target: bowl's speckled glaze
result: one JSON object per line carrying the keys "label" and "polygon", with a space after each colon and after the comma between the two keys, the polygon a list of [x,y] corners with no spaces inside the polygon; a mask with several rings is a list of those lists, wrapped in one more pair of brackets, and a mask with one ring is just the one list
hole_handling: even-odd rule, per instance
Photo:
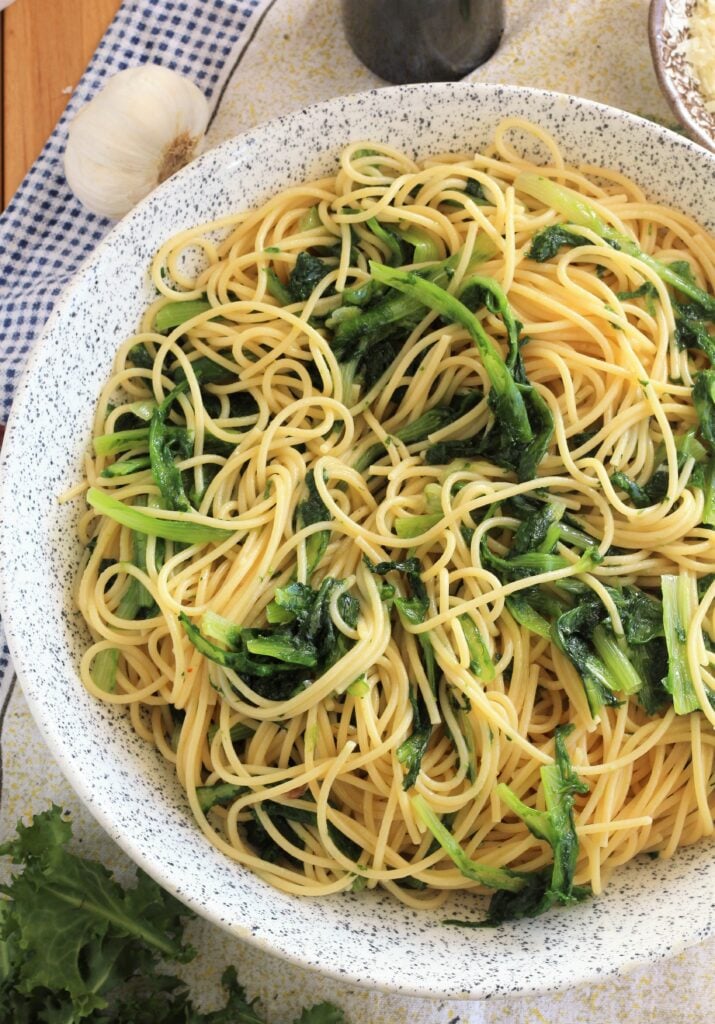
{"label": "bowl's speckled glaze", "polygon": [[118,345],[133,329],[152,292],[146,270],[158,245],[175,231],[259,202],[284,187],[332,170],[342,144],[370,137],[417,154],[481,148],[502,116],[519,115],[539,123],[558,139],[568,160],[615,167],[637,180],[651,197],[673,203],[715,228],[715,158],[696,145],[634,116],[572,97],[517,88],[448,84],[399,87],[339,99],[272,122],[209,152],[157,190],[118,226],[83,267],[52,316],[19,388],[5,443],[0,500],[0,592],[12,655],[29,704],[52,751],[80,796],[114,839],[152,876],[201,914],[235,934],[304,965],[372,986],[435,996],[485,996],[560,988],[671,954],[712,932],[715,885],[713,846],[707,842],[682,851],[669,862],[641,859],[620,872],[600,898],[540,919],[486,931],[458,931],[440,923],[445,916],[478,919],[481,909],[471,897],[454,898],[446,913],[414,913],[381,894],[340,895],[318,903],[277,892],[214,850],[199,832],[169,766],[133,732],[125,715],[88,697],[78,678],[77,665],[88,638],[71,599],[80,553],[75,531],[81,500],[59,506],[57,496],[81,477],[81,455],[89,441],[94,406]]}

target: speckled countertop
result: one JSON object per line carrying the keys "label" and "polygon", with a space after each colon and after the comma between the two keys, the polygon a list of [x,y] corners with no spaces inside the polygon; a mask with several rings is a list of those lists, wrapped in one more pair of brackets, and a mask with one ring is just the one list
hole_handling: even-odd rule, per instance
{"label": "speckled countertop", "polygon": [[[715,954],[714,939],[679,956],[599,984],[569,988],[560,993],[473,1003],[415,1000],[352,988],[277,960],[226,935],[199,920],[190,926],[194,945],[202,952],[184,972],[201,1003],[220,1005],[218,980],[225,964],[234,963],[251,996],[259,996],[271,1024],[292,1020],[300,1007],[328,998],[343,1007],[350,1024],[611,1024],[629,1021],[635,1024],[700,1024],[711,1019],[715,988],[712,964]],[[589,97],[672,125],[674,119],[658,89],[651,64],[647,38],[647,0],[507,0],[507,31],[496,55],[469,77],[475,80],[536,86]],[[385,84],[360,64],[343,39],[337,0],[280,0],[266,7],[238,61],[208,135],[211,145],[269,118],[336,95],[355,92]],[[76,847],[86,855],[100,859],[126,878],[131,864],[83,809],[48,752],[16,686],[5,708],[2,735],[3,795],[0,817],[0,837],[7,837],[18,817],[27,817],[55,801],[73,812]],[[628,926],[624,921],[624,941],[628,941]]]}

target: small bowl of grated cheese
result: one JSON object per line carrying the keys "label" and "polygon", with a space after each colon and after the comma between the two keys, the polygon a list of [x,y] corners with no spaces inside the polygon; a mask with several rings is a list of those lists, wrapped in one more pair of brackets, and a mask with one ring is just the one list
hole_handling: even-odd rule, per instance
{"label": "small bowl of grated cheese", "polygon": [[715,0],[651,0],[649,22],[650,45],[656,74],[664,94],[678,119],[694,140],[715,152]]}

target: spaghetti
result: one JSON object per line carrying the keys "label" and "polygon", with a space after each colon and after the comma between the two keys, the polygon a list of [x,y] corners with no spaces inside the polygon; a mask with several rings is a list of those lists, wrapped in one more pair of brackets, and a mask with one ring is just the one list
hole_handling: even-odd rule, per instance
{"label": "spaghetti", "polygon": [[[555,143],[535,125],[503,121],[485,152],[412,159],[381,144],[355,143],[344,149],[336,175],[285,190],[261,207],[182,233],[161,247],[150,271],[157,293],[137,333],[122,345],[97,407],[94,451],[85,458],[89,508],[80,525],[88,551],[77,600],[94,639],[81,664],[82,682],[96,698],[128,707],[134,729],[174,765],[202,831],[221,851],[285,891],[312,896],[379,885],[413,907],[437,907],[456,889],[523,887],[569,861],[554,836],[556,798],[579,840],[558,902],[571,902],[587,884],[597,894],[614,868],[646,850],[666,856],[712,832],[714,572],[712,468],[715,422],[711,369],[715,245],[692,219],[648,201],[636,185],[612,170],[567,167]],[[513,148],[514,131],[535,136],[548,161],[536,168]],[[545,909],[543,885],[536,903],[506,917]]]}

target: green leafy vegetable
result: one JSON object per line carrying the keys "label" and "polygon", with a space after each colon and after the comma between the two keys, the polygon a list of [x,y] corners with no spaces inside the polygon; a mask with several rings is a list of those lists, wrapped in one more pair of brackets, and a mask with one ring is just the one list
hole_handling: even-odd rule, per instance
{"label": "green leafy vegetable", "polygon": [[[465,196],[469,197],[476,205],[484,205],[488,206],[493,205],[492,200],[487,198],[481,183],[475,179],[469,178],[463,191]],[[446,199],[442,201],[444,205],[463,207],[464,204],[451,199]]]}
{"label": "green leafy vegetable", "polygon": [[[665,455],[665,446],[661,444],[655,454],[653,470],[649,479],[645,483],[640,484],[622,472],[615,473],[610,477],[613,485],[625,491],[636,508],[644,508],[658,503],[667,497],[669,473]],[[708,458],[707,451],[695,437],[695,431],[691,430],[674,438],[677,455],[677,470],[682,470],[687,459],[692,458],[698,464],[706,462]],[[701,483],[701,477],[693,475],[692,482],[696,484]]]}
{"label": "green leafy vegetable", "polygon": [[[394,436],[406,444],[411,445],[427,440],[430,434],[442,429],[466,415],[483,399],[482,393],[475,388],[456,394],[448,406],[435,406],[428,410],[415,420],[399,428],[394,432]],[[355,468],[361,473],[381,458],[385,450],[383,444],[379,443],[370,447],[355,464]]]}
{"label": "green leafy vegetable", "polygon": [[[320,522],[330,521],[332,517],[319,494],[315,481],[314,472],[311,468],[306,475],[305,483],[308,493],[306,498],[298,504],[296,511],[296,524],[298,529],[302,529]],[[326,529],[311,534],[306,541],[306,554],[308,566],[308,577],[310,577],[324,555],[330,540],[330,530]]]}
{"label": "green leafy vegetable", "polygon": [[667,495],[668,479],[668,471],[658,469],[643,486],[622,472],[617,472],[611,475],[611,482],[615,487],[625,491],[633,504],[637,508],[645,508],[663,501]]}
{"label": "green leafy vegetable", "polygon": [[[366,557],[365,562],[371,572],[381,576],[393,570],[404,573],[409,594],[405,596],[394,596],[394,604],[404,622],[414,625],[418,625],[425,621],[429,607],[429,600],[426,588],[420,576],[421,568],[418,558],[409,558],[403,561],[388,561],[374,564]],[[421,632],[416,635],[421,648],[425,670],[432,692],[436,692],[437,672],[435,656],[429,632]]]}
{"label": "green leafy vegetable", "polygon": [[[522,324],[515,318],[502,287],[494,280],[485,276],[473,275],[464,281],[459,291],[459,300],[469,307],[480,308],[484,305],[491,312],[499,316],[504,324],[507,333],[508,349],[506,363],[513,375],[518,362],[520,339]],[[518,367],[519,373],[523,375],[523,368]]]}
{"label": "green leafy vegetable", "polygon": [[139,533],[187,544],[206,543],[218,543],[224,541],[235,530],[228,524],[224,527],[206,525],[185,520],[158,518],[120,501],[103,491],[96,488],[88,488],[86,501],[100,513]]}
{"label": "green leafy vegetable", "polygon": [[525,874],[506,869],[494,867],[472,860],[465,854],[458,842],[443,824],[420,793],[411,798],[412,808],[419,819],[430,831],[438,843],[459,869],[464,876],[487,887],[518,893],[525,885]]}
{"label": "green leafy vegetable", "polygon": [[605,609],[596,598],[584,601],[571,610],[562,614],[556,621],[552,628],[552,637],[557,645],[569,658],[578,670],[583,682],[592,716],[597,716],[604,705],[617,705],[618,701],[614,694],[615,684],[604,664],[592,648],[590,640],[597,625],[605,619]]}
{"label": "green leafy vegetable", "polygon": [[200,653],[215,663],[238,672],[246,683],[263,698],[285,701],[321,675],[347,653],[353,643],[335,625],[330,614],[330,605],[336,589],[340,591],[337,600],[338,613],[347,626],[354,628],[358,621],[359,602],[344,590],[344,581],[325,577],[317,590],[296,581],[276,590],[274,600],[268,607],[267,618],[274,623],[262,628],[241,627],[210,611],[203,614],[200,630],[183,612],[179,617],[187,636]]}
{"label": "green leafy vegetable", "polygon": [[694,608],[689,577],[685,576],[662,575],[661,580],[663,603],[663,624],[668,653],[668,674],[664,681],[665,687],[672,696],[674,708],[677,714],[687,714],[698,709],[700,705],[694,689],[687,656],[687,632],[694,613]]}
{"label": "green leafy vegetable", "polygon": [[[266,799],[249,807],[254,816],[254,824],[261,825],[256,813],[258,808],[269,817],[274,824],[294,822],[311,827],[317,828],[317,813],[313,807],[307,806],[305,798],[301,803],[284,803],[276,800]],[[197,794],[201,808],[206,814],[213,806],[228,806],[241,796],[249,792],[248,788],[228,783],[216,783],[210,786],[197,787]],[[328,834],[342,854],[357,863],[363,849],[354,842],[332,822],[328,820]],[[282,855],[282,851],[274,845],[270,855],[275,858]],[[296,838],[292,831],[284,833],[288,839],[295,842]],[[249,836],[255,840],[258,834],[252,829],[248,829]],[[265,842],[265,837],[261,835],[260,842]]]}
{"label": "green leafy vegetable", "polygon": [[[120,619],[135,620],[143,610],[153,610],[155,606],[153,599],[142,583],[133,576],[130,576],[126,589],[120,600],[115,613]],[[116,672],[118,665],[119,651],[115,648],[107,648],[95,656],[91,670],[91,675],[96,687],[105,692],[114,692],[116,681]],[[146,534],[132,532],[132,541],[134,564],[140,569],[146,572]]]}
{"label": "green leafy vegetable", "polygon": [[495,676],[495,667],[485,643],[471,616],[463,613],[459,618],[468,647],[470,658],[470,669],[478,677],[487,682],[492,681]]}
{"label": "green leafy vegetable", "polygon": [[552,634],[551,620],[546,618],[535,605],[539,597],[536,588],[529,588],[506,597],[506,606],[515,621],[537,635],[550,639]]}
{"label": "green leafy vegetable", "polygon": [[[517,383],[511,371],[473,313],[459,300],[435,283],[415,274],[371,263],[372,276],[379,282],[390,286],[466,328],[475,343],[492,385],[487,400],[496,420],[488,444],[479,443],[479,449],[496,462],[516,469],[519,479],[531,479],[549,444],[553,431],[553,420],[544,400],[531,386]],[[507,327],[511,339],[517,329],[505,297],[496,283],[484,278],[474,278],[480,289],[491,295],[495,308],[507,313]],[[437,460],[436,454],[445,455],[448,449],[435,446],[428,453],[427,461],[433,465]],[[510,360],[516,361],[516,353],[510,339]]]}
{"label": "green leafy vegetable", "polygon": [[460,301],[433,282],[409,272],[395,270],[372,262],[371,269],[373,277],[380,282],[398,290],[467,329],[475,343],[491,381],[490,404],[496,415],[508,411],[508,419],[515,439],[524,443],[531,441],[533,436],[523,399],[499,353],[475,316]]}
{"label": "green leafy vegetable", "polygon": [[443,520],[443,513],[436,513],[422,515],[406,517],[400,517],[396,519],[394,525],[396,535],[403,539],[408,539],[418,537]]}
{"label": "green leafy vegetable", "polygon": [[[236,627],[212,613],[206,613],[203,618],[204,630],[209,632],[221,642],[234,646],[228,649],[221,648],[194,626],[186,614],[181,612],[179,618],[189,639],[201,654],[220,665],[234,670],[245,676],[271,677],[282,672],[294,673],[295,666],[315,666],[317,662],[317,653],[313,645],[279,633],[261,635],[260,631]],[[253,658],[248,646],[251,642],[261,648]]]}
{"label": "green leafy vegetable", "polygon": [[422,759],[427,749],[431,734],[432,728],[424,701],[419,690],[412,689],[410,693],[410,700],[413,714],[411,735],[398,747],[396,752],[397,760],[406,768],[406,773],[403,783],[403,789],[408,790],[414,786],[420,771]]}
{"label": "green leafy vegetable", "polygon": [[637,289],[618,292],[616,295],[619,301],[625,301],[642,298],[647,299],[645,304],[647,312],[651,315],[655,315],[655,301],[658,297],[658,292],[655,286],[649,281],[644,281]]}
{"label": "green leafy vegetable", "polygon": [[533,236],[530,248],[527,254],[527,258],[540,262],[544,262],[554,257],[562,247],[572,248],[579,246],[592,244],[588,239],[558,224],[544,228]]}
{"label": "green leafy vegetable", "polygon": [[376,218],[372,217],[365,224],[370,230],[380,241],[387,250],[390,255],[390,264],[396,266],[409,262],[406,248],[403,245],[399,234],[395,231],[388,228],[379,222]]}
{"label": "green leafy vegetable", "polygon": [[289,277],[288,284],[288,291],[293,301],[307,301],[317,286],[330,271],[330,266],[321,259],[305,251],[299,253],[294,267]]}
{"label": "green leafy vegetable", "polygon": [[[339,315],[341,310],[334,311],[327,323],[335,326],[331,345],[341,365],[344,400],[349,401],[353,385],[357,382],[369,388],[392,363],[404,341],[426,313],[426,305],[413,297],[404,295],[384,294],[385,290],[374,278],[371,299],[358,315],[343,319]],[[422,278],[432,280],[440,284],[447,284],[461,257],[458,253],[445,260],[414,272]],[[473,263],[488,257],[483,254],[474,252]]]}
{"label": "green leafy vegetable", "polygon": [[205,300],[191,300],[171,302],[163,306],[157,311],[154,322],[154,329],[159,333],[163,333],[178,326],[187,321],[211,309],[211,303]]}
{"label": "green leafy vegetable", "polygon": [[[580,781],[573,769],[565,745],[565,738],[573,727],[558,727],[555,734],[555,762],[540,769],[546,810],[540,811],[527,805],[504,783],[497,787],[498,795],[514,814],[521,818],[533,835],[551,845],[554,859],[552,867],[533,872],[505,871],[521,884],[494,885],[498,890],[491,899],[487,919],[481,922],[450,920],[444,923],[473,928],[498,925],[506,921],[538,916],[557,905],[569,905],[589,897],[590,888],[577,885],[573,882],[579,847],[573,812],[574,794],[588,792],[588,786]],[[463,873],[467,874],[462,863],[464,855],[459,846],[454,851],[439,840]],[[468,867],[475,862],[467,862]]]}
{"label": "green leafy vegetable", "polygon": [[171,391],[154,411],[149,429],[149,451],[152,475],[168,509],[183,512],[189,512],[193,510],[185,492],[181,473],[177,466],[171,444],[171,436],[166,434],[166,420],[171,407],[180,395],[188,390],[188,381],[184,380]]}
{"label": "green leafy vegetable", "polygon": [[[115,455],[136,448],[148,449],[149,433],[149,428],[135,428],[98,436],[93,439],[94,452],[99,456]],[[187,449],[193,446],[194,432],[185,428],[169,426],[166,430],[166,437],[183,449]]]}
{"label": "green leafy vegetable", "polygon": [[266,288],[269,294],[279,302],[281,306],[292,305],[295,299],[288,287],[281,282],[273,268],[269,268],[265,270],[266,276]]}
{"label": "green leafy vegetable", "polygon": [[[228,384],[233,383],[237,380],[239,373],[238,365],[231,369],[214,359],[203,356],[191,361],[191,369],[201,385],[210,384]],[[180,384],[187,378],[183,366],[178,364],[172,375],[175,383]]]}
{"label": "green leafy vegetable", "polygon": [[525,172],[517,176],[514,184],[516,189],[529,195],[562,214],[574,225],[587,228],[614,247],[639,260],[665,282],[699,304],[705,315],[709,317],[715,316],[715,299],[696,284],[687,266],[680,263],[666,264],[645,253],[633,239],[606,224],[591,205],[577,193],[546,178],[533,173]]}
{"label": "green leafy vegetable", "polygon": [[[124,890],[101,864],[75,856],[68,848],[72,829],[59,807],[55,806],[35,816],[30,827],[18,822],[16,838],[0,846],[0,853],[22,867],[9,884],[0,887],[6,898],[0,905],[0,1019],[15,1024],[258,1024],[266,1024],[254,1002],[248,1002],[234,967],[227,968],[221,979],[227,1002],[223,1009],[203,1014],[192,1005],[186,985],[164,969],[167,962],[187,963],[196,953],[183,942],[183,927],[191,912],[139,870],[135,887]],[[342,1011],[328,1002],[303,1011],[294,1024],[346,1024]]]}
{"label": "green leafy vegetable", "polygon": [[498,893],[492,900],[489,910],[490,923],[497,924],[503,921],[541,914],[557,904],[566,905],[582,900],[591,894],[587,887],[575,886],[573,881],[579,846],[573,813],[574,795],[588,793],[589,787],[580,781],[571,764],[564,739],[571,730],[571,726],[557,728],[555,735],[555,762],[551,765],[543,766],[540,771],[546,810],[540,811],[525,805],[507,785],[499,784],[496,791],[502,800],[527,826],[534,836],[547,842],[553,850],[554,862],[546,887],[541,891],[546,873],[539,873],[538,885],[529,888],[528,900],[525,893],[517,894],[516,898],[509,892]]}
{"label": "green leafy vegetable", "polygon": [[704,370],[695,375],[692,396],[698,419],[701,436],[711,446],[715,447],[715,370]]}
{"label": "green leafy vegetable", "polygon": [[129,475],[138,472],[142,472],[150,467],[150,460],[148,456],[141,456],[136,458],[118,461],[106,468],[101,472],[100,476],[104,478],[115,478]]}
{"label": "green leafy vegetable", "polygon": [[673,310],[675,318],[675,341],[680,349],[695,349],[704,352],[712,366],[715,366],[715,337],[709,332],[707,324],[715,322],[715,310],[705,308],[699,302],[683,303],[673,300]]}
{"label": "green leafy vegetable", "polygon": [[231,803],[240,796],[247,792],[246,787],[224,782],[215,784],[208,786],[203,786],[197,787],[196,792],[200,808],[205,814],[215,806],[225,806]]}
{"label": "green leafy vegetable", "polygon": [[413,247],[412,262],[417,264],[433,262],[439,260],[441,255],[441,250],[434,236],[425,229],[412,225],[408,228],[400,230],[399,234],[402,241]]}

